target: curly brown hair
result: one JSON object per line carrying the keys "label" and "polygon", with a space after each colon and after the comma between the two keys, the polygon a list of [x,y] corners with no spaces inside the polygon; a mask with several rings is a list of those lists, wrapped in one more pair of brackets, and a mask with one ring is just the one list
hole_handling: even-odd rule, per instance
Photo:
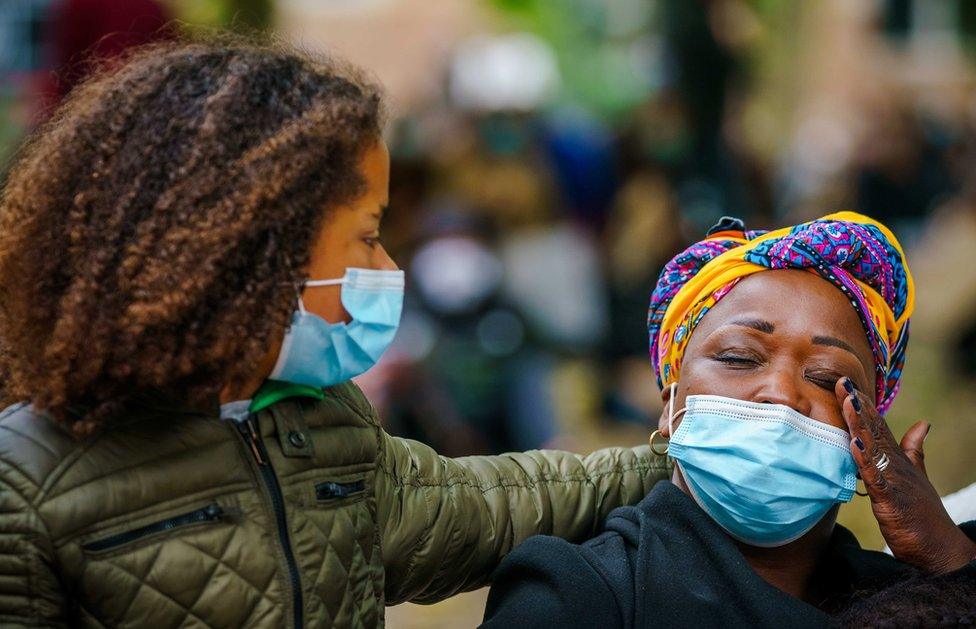
{"label": "curly brown hair", "polygon": [[253,378],[255,366],[285,330],[313,241],[329,210],[353,199],[364,190],[358,160],[380,138],[383,115],[379,88],[342,64],[274,43],[222,39],[203,42],[159,44],[144,48],[76,88],[48,123],[27,142],[13,166],[0,200],[0,341],[5,348],[6,396],[28,400],[83,435],[113,416],[136,394],[151,390],[173,393],[196,405],[213,401],[223,387],[239,385]]}

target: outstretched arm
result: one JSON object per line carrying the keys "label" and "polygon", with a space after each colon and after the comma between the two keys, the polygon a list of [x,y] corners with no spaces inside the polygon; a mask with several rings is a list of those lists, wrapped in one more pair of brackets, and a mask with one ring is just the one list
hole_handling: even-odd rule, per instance
{"label": "outstretched arm", "polygon": [[655,482],[667,476],[666,458],[653,455],[648,447],[604,449],[585,456],[565,452],[539,451],[452,459],[440,456],[425,444],[382,434],[383,452],[377,473],[376,499],[386,577],[387,605],[403,601],[432,602],[485,584],[502,558],[524,539],[537,534],[548,534],[574,541],[590,537],[612,508],[639,502]]}

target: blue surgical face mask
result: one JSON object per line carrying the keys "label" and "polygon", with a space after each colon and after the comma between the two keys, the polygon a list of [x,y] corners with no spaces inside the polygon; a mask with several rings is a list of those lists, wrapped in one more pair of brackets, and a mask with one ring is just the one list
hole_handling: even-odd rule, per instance
{"label": "blue surgical face mask", "polygon": [[[683,474],[692,496],[702,509],[731,536],[752,546],[771,547],[784,545],[804,535],[837,503],[851,501],[856,485],[856,467],[850,451],[848,432],[807,417],[786,406],[749,402],[713,395],[695,395],[687,397],[684,417],[676,431],[672,429],[669,452]],[[669,410],[670,422],[677,415]]]}
{"label": "blue surgical face mask", "polygon": [[328,387],[348,380],[367,371],[376,363],[395,337],[401,316],[404,291],[404,272],[399,270],[389,271],[349,268],[342,279],[307,281],[305,287],[341,285],[341,302],[353,321],[332,324],[319,316],[306,311],[300,297],[276,364],[269,378],[316,387]]}

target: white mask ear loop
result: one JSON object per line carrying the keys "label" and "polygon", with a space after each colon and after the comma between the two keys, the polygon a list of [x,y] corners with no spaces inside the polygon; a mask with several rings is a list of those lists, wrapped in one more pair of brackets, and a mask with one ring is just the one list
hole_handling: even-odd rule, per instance
{"label": "white mask ear loop", "polygon": [[320,280],[308,280],[303,283],[303,287],[314,287],[323,286],[338,285],[342,284],[346,282],[346,278],[338,278],[340,279]]}
{"label": "white mask ear loop", "polygon": [[669,387],[668,414],[669,439],[673,438],[674,434],[674,430],[673,423],[675,418],[686,412],[687,408],[683,408],[674,413],[674,404],[677,388],[677,382],[672,382]]}
{"label": "white mask ear loop", "polygon": [[346,282],[346,278],[338,278],[340,279],[322,280],[306,280],[299,289],[298,294],[298,302],[299,310],[302,315],[307,314],[301,296],[303,288],[310,287],[328,286],[335,285],[340,285]]}

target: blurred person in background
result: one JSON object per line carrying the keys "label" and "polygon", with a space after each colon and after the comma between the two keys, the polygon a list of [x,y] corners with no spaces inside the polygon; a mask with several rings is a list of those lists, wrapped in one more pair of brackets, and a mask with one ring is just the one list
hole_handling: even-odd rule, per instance
{"label": "blurred person in background", "polygon": [[[652,359],[665,407],[650,443],[665,448],[675,464],[672,480],[658,483],[640,505],[614,511],[601,534],[579,546],[549,537],[534,537],[508,555],[494,575],[483,626],[639,626],[825,626],[857,596],[920,575],[944,575],[946,583],[960,582],[931,613],[966,619],[973,611],[958,607],[976,580],[976,521],[956,526],[926,475],[921,445],[931,426],[917,421],[897,443],[883,418],[899,388],[916,292],[900,244],[885,226],[860,214],[843,212],[772,232],[746,231],[741,220],[725,219],[667,265],[652,296],[648,318]],[[851,533],[835,523],[840,504],[852,500],[858,478],[863,479],[874,514],[894,557],[861,548]],[[913,592],[914,618],[928,618],[925,599]],[[862,608],[854,617],[875,619]]]}
{"label": "blurred person in background", "polygon": [[[392,430],[438,444],[445,452],[474,453],[551,446],[567,427],[559,421],[555,385],[568,362],[587,361],[607,336],[608,312],[600,249],[586,210],[571,209],[587,205],[555,183],[560,177],[550,157],[550,122],[544,116],[509,110],[454,113],[452,130],[422,152],[418,131],[423,121],[400,126],[393,142],[405,149],[394,153],[394,167],[409,173],[427,173],[416,180],[431,182],[420,195],[414,181],[394,182],[394,195],[406,201],[407,207],[393,207],[390,221],[409,225],[416,238],[400,249],[415,296],[407,301],[403,326],[411,332],[399,338],[378,372],[369,375],[363,385],[384,404]],[[413,409],[433,403],[452,408],[459,433],[430,425],[434,418]],[[568,161],[588,163],[588,150],[564,148]]]}
{"label": "blurred person in background", "polygon": [[[612,205],[602,240],[610,304],[610,322],[608,339],[603,350],[604,359],[612,373],[605,400],[605,411],[613,418],[644,426],[651,421],[652,412],[660,410],[652,392],[645,385],[651,375],[646,358],[646,343],[641,340],[645,327],[647,296],[652,292],[663,265],[676,251],[680,229],[675,228],[682,220],[666,161],[653,153],[636,128],[621,137],[621,186]],[[661,121],[648,120],[645,129],[655,129]]]}
{"label": "blurred person in background", "polygon": [[389,346],[399,325],[405,279],[380,241],[380,221],[388,201],[389,153],[380,138],[383,119],[379,90],[340,64],[272,45],[219,41],[155,45],[76,87],[18,157],[0,198],[0,321],[11,404],[0,417],[0,536],[9,541],[0,553],[0,617],[7,626],[57,625],[374,626],[383,623],[385,605],[409,600],[432,602],[481,585],[511,547],[537,532],[584,539],[613,507],[638,501],[666,471],[664,460],[646,447],[605,449],[585,457],[554,451],[450,459],[417,442],[389,436],[352,378],[368,370]]}
{"label": "blurred person in background", "polygon": [[[549,385],[553,359],[531,335],[517,306],[502,295],[503,267],[487,220],[474,213],[443,209],[430,215],[423,231],[429,236],[419,244],[410,260],[408,277],[415,290],[405,305],[403,335],[393,344],[391,361],[398,355],[414,358],[389,374],[384,409],[392,430],[400,434],[411,435],[445,453],[466,454],[531,449],[545,446],[557,433]],[[427,410],[432,402],[449,407],[440,417],[457,417],[452,426],[464,426],[461,432],[430,424],[439,420]],[[474,444],[464,437],[468,434],[476,438]]]}
{"label": "blurred person in background", "polygon": [[872,113],[856,159],[856,206],[889,224],[901,234],[908,244],[913,244],[921,236],[926,220],[934,209],[958,191],[950,172],[947,157],[951,135],[934,120],[927,120],[902,98],[878,105]]}
{"label": "blurred person in background", "polygon": [[746,4],[732,0],[692,3],[675,0],[664,0],[661,4],[661,30],[671,64],[667,99],[674,101],[670,106],[679,109],[687,139],[683,160],[675,161],[678,193],[688,219],[694,223],[696,234],[710,226],[724,214],[731,213],[753,219],[755,208],[746,189],[739,161],[733,153],[724,130],[728,123],[730,99],[742,85],[743,59],[735,48],[733,24],[726,18],[729,12],[751,11]]}

